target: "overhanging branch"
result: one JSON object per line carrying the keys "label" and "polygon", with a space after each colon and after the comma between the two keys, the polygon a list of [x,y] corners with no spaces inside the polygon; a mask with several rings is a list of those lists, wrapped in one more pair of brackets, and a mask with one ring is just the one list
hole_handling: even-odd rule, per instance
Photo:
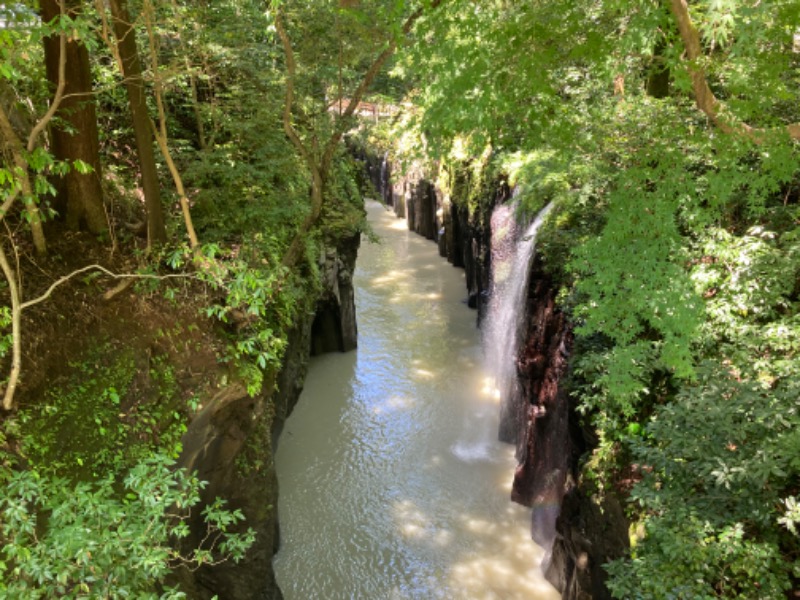
{"label": "overhanging branch", "polygon": [[[702,63],[705,58],[702,48],[699,33],[692,21],[686,0],[669,0],[670,8],[675,20],[686,51],[686,56],[689,62],[688,69],[691,78],[694,98],[697,106],[716,126],[726,133],[739,134],[744,136],[757,144],[762,142],[767,130],[753,127],[743,122],[733,123],[720,114],[724,107],[714,94],[708,83]],[[796,123],[785,126],[785,130],[792,139],[800,140],[800,123]]]}
{"label": "overhanging branch", "polygon": [[[292,110],[294,102],[295,82],[297,67],[291,41],[288,35],[281,9],[273,4],[272,8],[275,21],[275,27],[285,55],[286,67],[286,88],[282,118],[285,134],[298,151],[310,170],[312,178],[311,201],[311,210],[300,226],[282,259],[282,266],[292,268],[300,256],[305,237],[316,224],[321,214],[325,196],[324,190],[326,178],[339,143],[346,130],[348,121],[353,115],[359,103],[387,60],[396,50],[398,46],[410,32],[416,22],[425,13],[425,8],[421,5],[403,23],[400,36],[389,41],[387,47],[382,50],[369,67],[351,96],[347,108],[336,117],[333,133],[324,145],[321,156],[315,143],[314,147],[309,148],[303,141],[292,123]],[[433,0],[427,8],[434,9],[441,4],[443,0]]]}

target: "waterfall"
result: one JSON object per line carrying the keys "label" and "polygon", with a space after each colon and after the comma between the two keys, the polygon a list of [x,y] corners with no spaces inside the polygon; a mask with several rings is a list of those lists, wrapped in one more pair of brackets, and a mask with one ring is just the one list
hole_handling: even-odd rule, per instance
{"label": "waterfall", "polygon": [[516,432],[504,431],[508,419],[503,417],[503,412],[509,410],[510,402],[516,383],[516,365],[520,342],[520,335],[526,316],[526,295],[529,281],[530,263],[534,255],[537,232],[553,206],[553,201],[541,210],[521,236],[515,220],[516,204],[498,206],[492,214],[492,279],[491,296],[484,328],[483,339],[485,356],[488,369],[495,379],[495,393],[501,402],[500,440],[514,443]]}

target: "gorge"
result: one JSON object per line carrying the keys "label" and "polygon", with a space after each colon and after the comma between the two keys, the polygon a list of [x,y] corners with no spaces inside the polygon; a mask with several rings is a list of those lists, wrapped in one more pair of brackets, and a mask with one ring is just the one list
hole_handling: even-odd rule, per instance
{"label": "gorge", "polygon": [[375,202],[368,205],[370,222],[379,242],[362,245],[356,269],[355,285],[360,337],[357,351],[314,358],[302,395],[283,431],[276,458],[280,495],[281,548],[274,563],[285,599],[324,598],[560,598],[540,572],[541,552],[530,539],[527,511],[509,501],[514,448],[497,442],[499,405],[483,361],[474,314],[465,306],[463,274],[436,256],[436,247],[406,230],[406,224]]}
{"label": "gorge", "polygon": [[[507,0],[217,0],[20,0],[0,3],[0,522],[0,598],[32,600],[66,597],[250,600],[342,596],[403,598],[561,595],[563,600],[797,600],[800,596],[800,40],[800,3],[721,0],[511,2]],[[485,382],[481,342],[496,379]]]}

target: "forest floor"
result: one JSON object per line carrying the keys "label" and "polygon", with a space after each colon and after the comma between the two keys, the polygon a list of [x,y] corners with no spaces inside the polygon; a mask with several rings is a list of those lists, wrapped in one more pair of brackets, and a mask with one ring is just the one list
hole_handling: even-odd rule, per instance
{"label": "forest floor", "polygon": [[[208,290],[194,279],[115,279],[94,268],[76,275],[56,287],[46,299],[25,309],[22,316],[22,371],[16,397],[20,412],[35,415],[34,422],[23,427],[23,435],[55,425],[63,431],[52,432],[56,447],[47,449],[52,457],[77,452],[80,465],[88,459],[80,455],[93,444],[107,444],[119,451],[126,445],[142,442],[147,446],[160,447],[168,429],[172,454],[189,418],[209,392],[227,379],[228,367],[220,360],[225,351],[224,331],[200,310],[209,304]],[[55,282],[90,265],[99,265],[116,274],[132,274],[143,271],[143,240],[133,237],[125,241],[128,247],[112,250],[111,245],[89,234],[65,230],[59,223],[50,224],[48,256],[39,260],[23,242],[17,246],[16,260],[24,302],[44,295]],[[10,366],[10,355],[2,361],[6,374]],[[66,417],[54,421],[55,412],[64,413]],[[85,439],[76,447],[75,437]]]}

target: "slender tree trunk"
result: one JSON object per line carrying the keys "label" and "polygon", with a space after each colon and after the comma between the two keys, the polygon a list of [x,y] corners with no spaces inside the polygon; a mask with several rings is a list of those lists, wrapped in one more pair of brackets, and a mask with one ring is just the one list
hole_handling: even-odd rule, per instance
{"label": "slender tree trunk", "polygon": [[15,272],[9,263],[4,250],[0,241],[0,266],[8,286],[11,303],[12,331],[12,363],[3,398],[2,407],[5,411],[11,411],[14,407],[14,397],[22,367],[21,339],[21,300]]}
{"label": "slender tree trunk", "polygon": [[117,46],[130,107],[141,173],[147,216],[148,243],[163,243],[167,239],[153,146],[153,136],[146,104],[141,64],[135,39],[135,32],[129,13],[126,0],[109,0],[113,21],[114,33],[117,39]]}
{"label": "slender tree trunk", "polygon": [[148,36],[149,44],[150,67],[153,74],[153,91],[157,109],[158,123],[151,120],[151,128],[159,148],[173,179],[178,196],[191,249],[196,251],[199,247],[199,242],[193,224],[189,200],[186,194],[181,175],[171,155],[168,142],[167,119],[163,94],[163,86],[159,71],[158,54],[157,49],[154,16],[154,8],[150,0],[144,0],[143,13]]}
{"label": "slender tree trunk", "polygon": [[[66,77],[64,97],[58,109],[58,116],[65,126],[52,126],[53,150],[56,158],[71,163],[79,159],[92,167],[94,172],[82,173],[72,167],[65,178],[66,208],[66,219],[69,226],[76,229],[84,226],[93,233],[102,233],[109,228],[103,204],[103,196],[100,180],[101,168],[99,156],[99,139],[88,51],[82,43],[74,40],[68,40],[65,47],[66,59]],[[55,88],[59,83],[60,36],[51,36],[44,40],[45,60],[48,79]],[[58,0],[40,0],[41,18],[48,23],[61,14]],[[75,15],[80,9],[80,3],[73,0],[61,0],[67,3],[68,13]]]}

